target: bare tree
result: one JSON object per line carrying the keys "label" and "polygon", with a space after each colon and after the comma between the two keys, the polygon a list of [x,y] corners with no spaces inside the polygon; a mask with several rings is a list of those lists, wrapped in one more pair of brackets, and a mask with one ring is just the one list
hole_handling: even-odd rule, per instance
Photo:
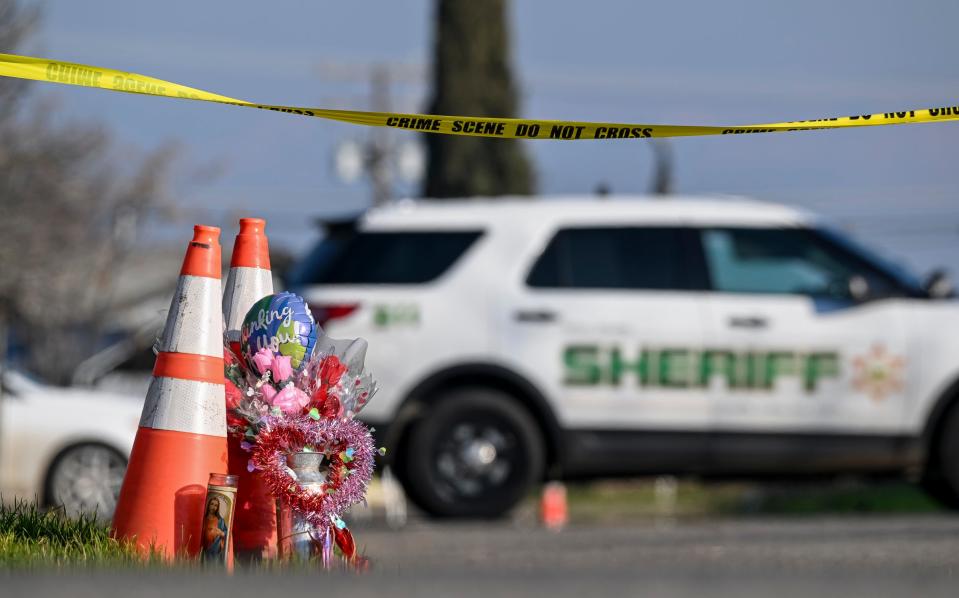
{"label": "bare tree", "polygon": [[[144,210],[161,199],[172,156],[172,148],[161,148],[136,161],[116,150],[107,131],[97,123],[54,124],[55,106],[38,98],[24,82],[0,77],[0,305],[0,321],[7,321],[17,338],[26,346],[29,366],[40,375],[57,382],[66,382],[74,366],[96,349],[100,325],[108,316],[112,276],[136,235],[136,227]],[[37,11],[22,8],[16,0],[0,0],[0,52],[15,53],[38,21]]]}

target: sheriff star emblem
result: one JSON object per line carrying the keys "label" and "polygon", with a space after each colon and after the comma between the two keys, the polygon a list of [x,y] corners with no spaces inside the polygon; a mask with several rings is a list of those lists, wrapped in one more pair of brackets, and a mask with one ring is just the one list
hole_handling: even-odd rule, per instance
{"label": "sheriff star emblem", "polygon": [[905,360],[901,357],[890,354],[882,344],[875,344],[866,354],[853,358],[853,385],[855,389],[868,395],[873,401],[880,402],[890,395],[902,391],[903,387],[902,375],[905,364]]}

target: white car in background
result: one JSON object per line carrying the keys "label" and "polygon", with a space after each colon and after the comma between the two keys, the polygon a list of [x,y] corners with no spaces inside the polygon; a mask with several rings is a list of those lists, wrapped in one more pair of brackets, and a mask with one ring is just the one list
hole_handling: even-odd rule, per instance
{"label": "white car in background", "polygon": [[959,507],[959,305],[941,274],[923,283],[835,232],[814,216],[788,207],[749,200],[712,198],[626,199],[409,202],[372,210],[358,219],[329,227],[326,238],[292,272],[291,287],[303,295],[321,324],[332,337],[365,337],[369,342],[368,362],[381,390],[361,416],[375,426],[411,499],[438,516],[492,516],[511,508],[542,477],[566,479],[642,474],[744,475],[910,475],[941,501]]}
{"label": "white car in background", "polygon": [[87,390],[61,388],[44,385],[15,370],[6,369],[3,373],[0,400],[0,495],[5,503],[23,499],[51,507],[63,506],[68,514],[95,513],[104,520],[112,517],[141,414],[142,398]]}

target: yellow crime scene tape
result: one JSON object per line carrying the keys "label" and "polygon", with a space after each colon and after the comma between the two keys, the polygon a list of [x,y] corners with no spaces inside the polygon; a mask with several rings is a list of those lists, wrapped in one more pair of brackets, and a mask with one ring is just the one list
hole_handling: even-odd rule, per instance
{"label": "yellow crime scene tape", "polygon": [[236,99],[139,74],[74,63],[0,53],[0,76],[96,88],[122,92],[226,104],[325,119],[367,126],[382,126],[427,133],[514,139],[552,139],[561,140],[651,138],[721,135],[732,135],[890,125],[959,120],[959,105],[880,113],[777,123],[728,126],[705,126],[541,120],[360,111],[262,104]]}

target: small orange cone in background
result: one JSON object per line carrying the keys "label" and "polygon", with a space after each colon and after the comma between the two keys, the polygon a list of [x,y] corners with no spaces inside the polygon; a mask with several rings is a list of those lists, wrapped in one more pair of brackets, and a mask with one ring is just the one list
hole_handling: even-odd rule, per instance
{"label": "small orange cone in background", "polygon": [[187,250],[158,350],[156,363],[112,524],[113,537],[136,540],[141,549],[154,548],[168,558],[181,555],[194,556],[198,554],[206,488],[210,473],[227,471],[227,454],[223,362],[223,322],[219,307],[221,259],[218,227],[197,225]]}
{"label": "small orange cone in background", "polygon": [[[242,218],[232,253],[231,265],[223,297],[223,314],[226,325],[226,336],[235,355],[240,355],[240,331],[244,317],[255,302],[274,292],[264,219]],[[241,436],[232,435],[228,438],[229,456],[229,473],[239,477],[236,507],[234,515],[234,553],[242,559],[273,558],[277,555],[276,513],[275,502],[267,486],[259,475],[246,469],[251,455],[240,448]]]}
{"label": "small orange cone in background", "polygon": [[565,485],[560,482],[552,481],[545,484],[542,492],[540,513],[542,523],[546,528],[557,531],[563,528],[568,522],[567,494]]}

